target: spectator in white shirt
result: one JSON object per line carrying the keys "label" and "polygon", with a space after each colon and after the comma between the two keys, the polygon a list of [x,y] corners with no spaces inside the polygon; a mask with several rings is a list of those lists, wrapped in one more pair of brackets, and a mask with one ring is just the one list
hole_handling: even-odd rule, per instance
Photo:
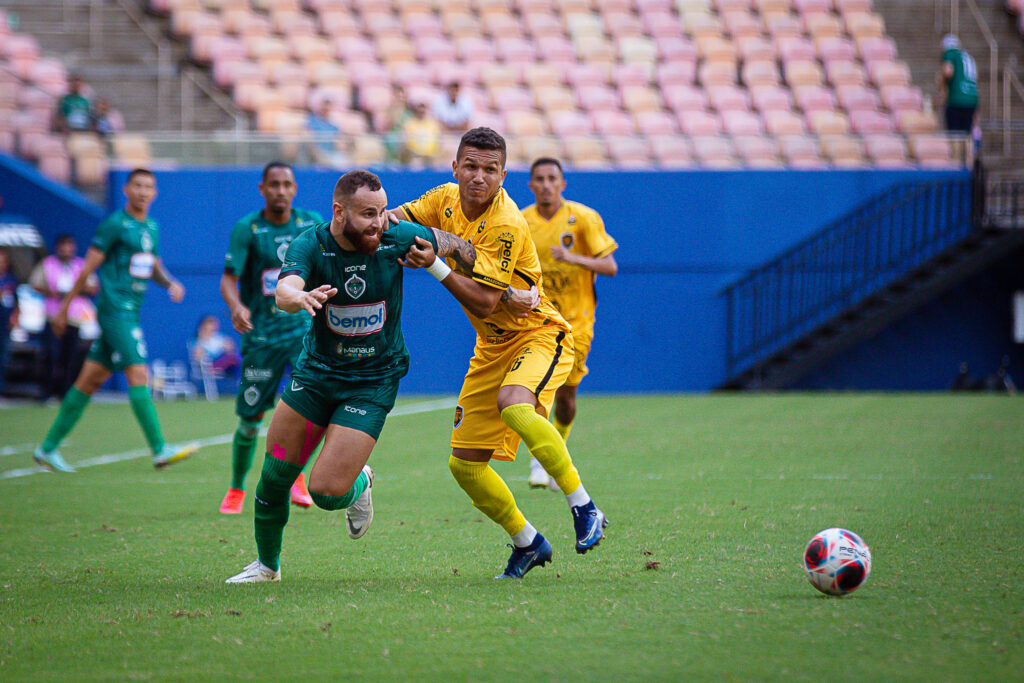
{"label": "spectator in white shirt", "polygon": [[439,95],[435,101],[433,108],[434,116],[441,124],[446,132],[453,132],[460,133],[469,129],[471,119],[473,115],[473,103],[471,97],[466,94],[460,94],[460,83],[452,81],[446,88],[446,92]]}

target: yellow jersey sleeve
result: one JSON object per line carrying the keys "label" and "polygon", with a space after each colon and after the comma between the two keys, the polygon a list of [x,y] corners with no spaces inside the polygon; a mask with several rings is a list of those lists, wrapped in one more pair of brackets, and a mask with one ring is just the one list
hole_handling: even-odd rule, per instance
{"label": "yellow jersey sleeve", "polygon": [[476,260],[472,275],[473,279],[485,285],[504,290],[510,285],[524,246],[524,240],[529,238],[520,231],[511,226],[503,225],[484,231],[474,245],[476,249]]}
{"label": "yellow jersey sleeve", "polygon": [[457,195],[457,186],[447,183],[429,190],[416,200],[403,204],[402,208],[411,222],[418,223],[425,226],[437,228],[443,228],[444,206],[453,186]]}
{"label": "yellow jersey sleeve", "polygon": [[580,236],[586,251],[583,255],[599,258],[606,256],[614,252],[618,246],[617,242],[607,233],[602,219],[596,211],[589,209],[582,214],[584,219],[580,231]]}

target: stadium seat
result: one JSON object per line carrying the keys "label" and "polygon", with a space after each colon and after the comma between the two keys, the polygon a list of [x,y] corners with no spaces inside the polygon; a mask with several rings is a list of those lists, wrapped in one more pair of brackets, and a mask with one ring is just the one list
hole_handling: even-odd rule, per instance
{"label": "stadium seat", "polygon": [[906,110],[902,110],[894,113],[897,130],[905,134],[918,133],[929,133],[937,130],[937,122],[931,114],[923,112]]}
{"label": "stadium seat", "polygon": [[635,136],[637,132],[635,123],[633,117],[621,111],[597,111],[592,114],[591,118],[594,125],[594,129],[603,136],[608,137],[619,136],[617,137]]}
{"label": "stadium seat", "polygon": [[855,39],[869,37],[875,37],[879,38],[884,37],[885,31],[885,24],[880,15],[870,12],[850,12],[843,15],[846,31]]}
{"label": "stadium seat", "polygon": [[545,117],[533,112],[527,112],[519,111],[517,112],[509,112],[505,117],[506,124],[509,132],[514,138],[533,137],[547,135],[549,132],[547,123]]}
{"label": "stadium seat", "polygon": [[712,108],[720,112],[740,110],[738,111],[748,111],[750,108],[750,101],[749,96],[746,90],[737,86],[731,85],[716,85],[707,87],[708,100]]}
{"label": "stadium seat", "polygon": [[634,114],[637,128],[642,136],[649,138],[660,136],[666,136],[678,134],[679,130],[675,119],[665,112],[645,111]]}
{"label": "stadium seat", "polygon": [[753,107],[762,113],[769,111],[783,111],[790,112],[793,108],[794,104],[791,92],[787,89],[780,87],[767,85],[765,86],[751,86],[749,89]]}
{"label": "stadium seat", "polygon": [[867,71],[871,81],[879,88],[887,86],[896,85],[909,86],[911,82],[910,71],[906,64],[902,62],[876,61],[871,61],[866,63]]}
{"label": "stadium seat", "polygon": [[740,59],[745,62],[749,60],[768,61],[774,62],[777,58],[778,52],[775,46],[770,42],[764,38],[759,36],[749,36],[740,38],[735,41],[737,53]]}
{"label": "stadium seat", "polygon": [[766,128],[770,134],[778,138],[783,136],[802,135],[807,132],[806,126],[803,119],[793,112],[776,110],[762,112]]}
{"label": "stadium seat", "polygon": [[693,84],[696,79],[696,62],[667,61],[658,64],[656,72],[656,79],[659,86],[662,90],[676,86]]}
{"label": "stadium seat", "polygon": [[565,139],[564,144],[568,157],[573,165],[582,168],[592,168],[604,166],[608,161],[605,145],[602,141],[596,138],[579,136],[572,136]]}
{"label": "stadium seat", "polygon": [[702,89],[687,85],[678,85],[662,89],[662,94],[668,107],[677,114],[690,111],[703,111],[708,107],[707,93]]}
{"label": "stadium seat", "polygon": [[921,92],[918,88],[911,86],[899,85],[881,86],[880,91],[881,99],[886,108],[893,112],[904,110],[919,111],[923,110],[923,98]]}
{"label": "stadium seat", "polygon": [[954,165],[948,140],[937,135],[920,134],[909,136],[909,144],[912,154],[920,165],[927,167],[948,167]]}
{"label": "stadium seat", "polygon": [[795,135],[787,135],[779,138],[780,150],[788,165],[797,168],[824,168],[826,165],[820,154],[817,144],[814,139],[805,136]]}
{"label": "stadium seat", "polygon": [[776,51],[783,62],[814,62],[817,58],[817,54],[813,43],[802,35],[792,36],[786,36],[778,37],[775,42]]}
{"label": "stadium seat", "polygon": [[711,61],[701,64],[698,68],[698,81],[706,87],[717,85],[732,85],[738,82],[737,66],[735,62],[727,61]]}
{"label": "stadium seat", "polygon": [[557,136],[564,137],[575,135],[589,135],[594,132],[594,122],[591,117],[577,111],[561,111],[550,114],[551,131]]}
{"label": "stadium seat", "polygon": [[826,87],[815,85],[805,85],[793,89],[793,93],[794,99],[798,107],[806,114],[818,111],[831,111],[837,109],[837,103],[832,91]]}
{"label": "stadium seat", "polygon": [[834,86],[847,85],[864,85],[867,79],[863,69],[860,64],[851,60],[840,59],[836,60],[825,61],[825,68],[827,81]]}
{"label": "stadium seat", "polygon": [[746,111],[732,110],[734,111],[725,111],[720,114],[725,132],[734,137],[741,136],[760,136],[764,134],[765,129],[762,119],[756,114]]}
{"label": "stadium seat", "polygon": [[781,168],[783,165],[779,157],[777,145],[772,138],[761,136],[739,136],[733,138],[733,143],[738,155],[745,166],[753,168]]}
{"label": "stadium seat", "polygon": [[537,86],[532,89],[535,100],[536,107],[542,111],[546,112],[576,110],[576,101],[574,95],[570,89],[560,85],[546,85],[544,86]]}
{"label": "stadium seat", "polygon": [[700,111],[685,111],[679,113],[677,117],[681,131],[686,135],[693,137],[696,136],[711,136],[721,134],[722,130],[721,120],[718,116],[708,112]]}
{"label": "stadium seat", "polygon": [[689,139],[674,135],[666,137],[654,137],[650,141],[654,158],[663,168],[670,169],[689,168],[695,165],[692,152],[692,146]]}
{"label": "stadium seat", "polygon": [[840,135],[847,135],[850,131],[850,123],[848,118],[841,112],[824,110],[826,111],[813,111],[806,113],[809,129],[815,134],[819,136]]}
{"label": "stadium seat", "polygon": [[740,161],[736,158],[735,151],[729,139],[721,137],[697,136],[692,139],[695,158],[702,167],[723,169],[736,168],[741,166]]}
{"label": "stadium seat", "polygon": [[869,135],[864,137],[865,148],[869,157],[876,165],[886,167],[904,167],[909,165],[907,154],[906,145],[902,137],[894,135]]}
{"label": "stadium seat", "polygon": [[786,83],[792,88],[796,88],[807,85],[822,85],[824,82],[824,75],[821,68],[816,61],[792,60],[794,61],[784,61],[783,69]]}
{"label": "stadium seat", "polygon": [[897,57],[897,49],[894,41],[888,37],[864,36],[854,40],[858,54],[865,63],[872,61],[894,61]]}
{"label": "stadium seat", "polygon": [[622,105],[625,110],[634,114],[643,111],[659,111],[663,110],[663,101],[656,90],[645,86],[631,86],[622,89],[621,93]]}
{"label": "stadium seat", "polygon": [[628,137],[613,137],[608,139],[606,143],[609,156],[614,165],[620,168],[631,169],[650,168],[653,164],[652,157],[647,140],[642,138]]}
{"label": "stadium seat", "polygon": [[835,89],[836,98],[840,106],[851,114],[856,111],[870,111],[879,110],[881,103],[877,91],[863,85],[838,85]]}
{"label": "stadium seat", "polygon": [[892,133],[894,128],[893,123],[891,118],[882,112],[871,110],[856,110],[850,112],[850,124],[853,131],[863,136],[870,135]]}
{"label": "stadium seat", "polygon": [[857,138],[841,135],[830,135],[821,137],[821,147],[824,157],[836,166],[846,168],[863,166],[866,162],[863,143]]}
{"label": "stadium seat", "polygon": [[781,77],[779,73],[778,68],[774,60],[757,60],[749,59],[744,61],[741,71],[741,81],[749,88],[764,85],[771,85],[776,86],[781,83]]}

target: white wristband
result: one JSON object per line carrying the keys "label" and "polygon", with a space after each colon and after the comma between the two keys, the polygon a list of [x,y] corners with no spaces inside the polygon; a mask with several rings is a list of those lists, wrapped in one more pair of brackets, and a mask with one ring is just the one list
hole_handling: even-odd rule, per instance
{"label": "white wristband", "polygon": [[441,257],[436,257],[434,262],[430,266],[426,268],[426,271],[439,281],[443,281],[452,271],[452,270]]}

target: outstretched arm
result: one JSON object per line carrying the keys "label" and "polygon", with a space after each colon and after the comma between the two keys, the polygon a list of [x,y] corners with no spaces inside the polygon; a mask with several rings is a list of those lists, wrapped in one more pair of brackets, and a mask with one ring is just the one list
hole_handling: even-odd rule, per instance
{"label": "outstretched arm", "polygon": [[295,313],[303,309],[313,317],[327,300],[337,294],[337,288],[327,284],[322,285],[310,291],[304,291],[305,283],[303,278],[295,274],[291,274],[279,279],[275,291],[275,304],[282,310],[288,313]]}

